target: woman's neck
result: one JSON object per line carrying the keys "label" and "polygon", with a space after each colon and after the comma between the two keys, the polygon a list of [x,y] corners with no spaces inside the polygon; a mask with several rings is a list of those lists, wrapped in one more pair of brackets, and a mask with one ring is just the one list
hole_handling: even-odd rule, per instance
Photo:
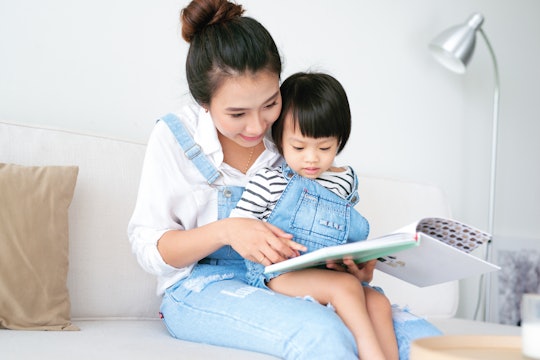
{"label": "woman's neck", "polygon": [[265,148],[263,140],[253,147],[244,147],[240,145],[218,132],[218,137],[222,147],[223,153],[223,161],[229,165],[245,174],[264,150]]}

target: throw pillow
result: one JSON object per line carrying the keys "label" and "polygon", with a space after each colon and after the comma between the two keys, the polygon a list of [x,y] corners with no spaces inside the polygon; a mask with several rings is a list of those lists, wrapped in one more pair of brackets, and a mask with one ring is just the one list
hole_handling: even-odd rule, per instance
{"label": "throw pillow", "polygon": [[78,166],[27,166],[0,163],[0,328],[35,330],[79,330],[71,324],[70,301],[67,286],[68,258],[68,209],[73,197],[78,171]]}

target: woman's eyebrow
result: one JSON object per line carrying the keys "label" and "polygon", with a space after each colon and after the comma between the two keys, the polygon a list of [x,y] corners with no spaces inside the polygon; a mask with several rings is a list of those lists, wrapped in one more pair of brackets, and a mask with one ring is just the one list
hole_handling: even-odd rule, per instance
{"label": "woman's eyebrow", "polygon": [[279,88],[274,94],[267,99],[264,103],[268,102],[274,99],[279,95],[280,91]]}
{"label": "woman's eyebrow", "polygon": [[[248,110],[250,108],[234,107],[228,107],[224,110],[233,112],[242,111]],[[279,94],[280,90],[276,91],[276,92],[263,102],[263,104],[264,104],[276,98]]]}

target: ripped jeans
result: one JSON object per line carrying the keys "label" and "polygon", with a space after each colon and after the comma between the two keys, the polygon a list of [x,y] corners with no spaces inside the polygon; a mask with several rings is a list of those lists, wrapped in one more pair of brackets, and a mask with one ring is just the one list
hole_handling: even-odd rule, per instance
{"label": "ripped jeans", "polygon": [[[332,309],[312,301],[291,297],[248,285],[246,275],[247,270],[244,259],[229,246],[225,246],[198,263],[189,276],[167,289],[163,297],[161,308],[163,320],[172,336],[179,339],[265,353],[284,359],[358,359],[354,338],[343,322]],[[243,188],[239,187],[218,188],[218,215],[220,219],[227,216],[242,194]]]}
{"label": "ripped jeans", "polygon": [[247,285],[245,277],[246,271],[244,260],[219,260],[214,264],[198,264],[189,278],[180,281],[166,291],[162,304],[161,311],[168,329],[173,336],[180,339],[248,350],[270,354],[285,359],[358,359],[354,338],[342,321],[332,309],[314,302],[286,296],[268,290]]}

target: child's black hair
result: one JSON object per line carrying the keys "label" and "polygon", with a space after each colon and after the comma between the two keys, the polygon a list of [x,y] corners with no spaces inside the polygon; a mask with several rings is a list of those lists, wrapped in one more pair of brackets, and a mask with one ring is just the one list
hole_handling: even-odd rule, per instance
{"label": "child's black hair", "polygon": [[348,99],[345,91],[341,84],[332,76],[322,73],[311,73],[299,72],[288,77],[281,86],[282,104],[281,114],[272,127],[272,137],[280,153],[283,153],[282,142],[282,136],[286,117],[291,113],[295,128],[299,126],[302,135],[313,138],[334,137],[338,138],[338,155],[344,147],[349,137],[351,129],[351,114]]}

